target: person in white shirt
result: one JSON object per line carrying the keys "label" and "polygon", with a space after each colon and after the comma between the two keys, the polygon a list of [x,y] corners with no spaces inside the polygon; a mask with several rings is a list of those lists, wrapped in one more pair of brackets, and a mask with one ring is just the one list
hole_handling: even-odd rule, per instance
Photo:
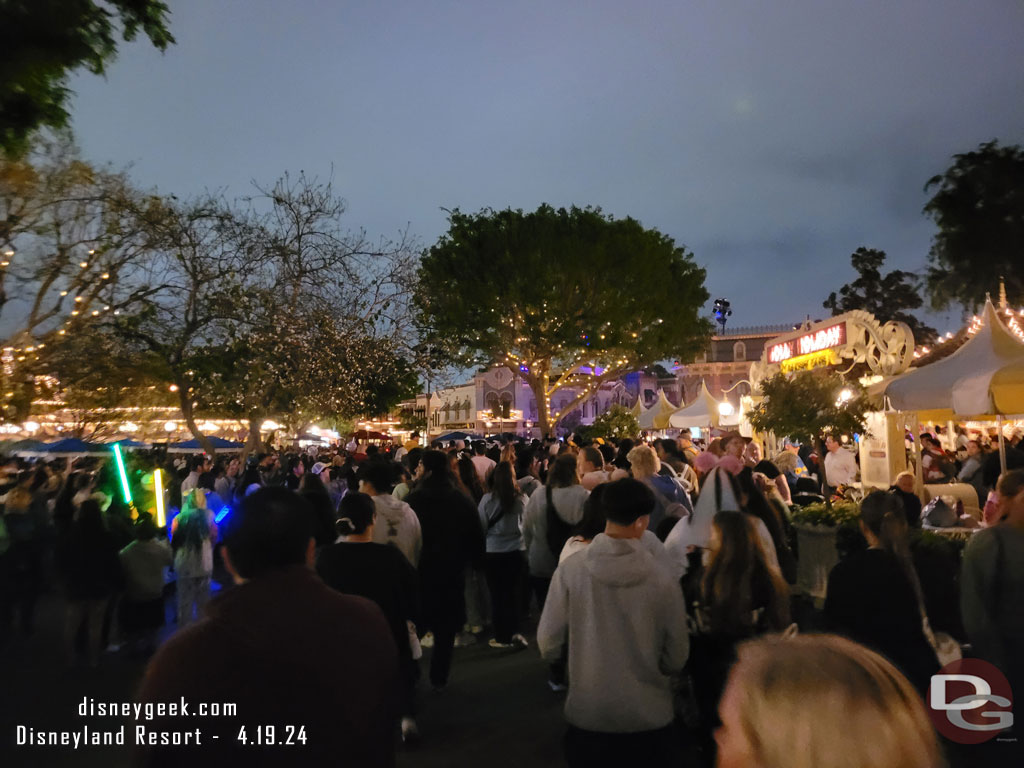
{"label": "person in white shirt", "polygon": [[827,435],[825,444],[827,452],[824,460],[825,472],[828,484],[833,487],[841,485],[848,485],[856,481],[858,469],[853,453],[844,449],[839,441],[832,435]]}
{"label": "person in white shirt", "polygon": [[208,458],[204,455],[198,455],[192,457],[190,461],[190,472],[181,483],[181,494],[183,498],[191,491],[198,487],[200,475],[210,470],[211,464]]}
{"label": "person in white shirt", "polygon": [[475,454],[471,459],[482,483],[486,486],[488,476],[495,466],[496,462],[486,456],[486,444],[482,441],[478,441],[473,445]]}
{"label": "person in white shirt", "polygon": [[409,504],[392,496],[393,486],[393,471],[389,464],[377,461],[367,461],[360,469],[357,476],[359,483],[359,492],[369,495],[373,500],[377,516],[373,534],[373,542],[381,544],[391,544],[400,550],[414,567],[418,567],[422,546],[422,534],[419,519]]}

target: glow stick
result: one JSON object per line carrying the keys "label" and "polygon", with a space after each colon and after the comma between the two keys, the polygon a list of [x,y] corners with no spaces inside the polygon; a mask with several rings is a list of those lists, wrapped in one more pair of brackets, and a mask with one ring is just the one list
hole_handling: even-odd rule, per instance
{"label": "glow stick", "polygon": [[164,491],[162,483],[162,469],[155,469],[153,475],[155,496],[157,517],[157,526],[161,528],[166,525],[164,505]]}
{"label": "glow stick", "polygon": [[224,506],[215,517],[215,523],[219,523],[230,513],[230,509],[228,506]]}
{"label": "glow stick", "polygon": [[124,496],[126,504],[132,505],[132,499],[120,446],[116,442],[113,447],[117,466],[122,486]]}

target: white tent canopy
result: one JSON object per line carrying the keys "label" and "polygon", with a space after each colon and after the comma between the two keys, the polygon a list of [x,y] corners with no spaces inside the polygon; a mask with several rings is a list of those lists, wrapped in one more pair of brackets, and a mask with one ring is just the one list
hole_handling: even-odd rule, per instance
{"label": "white tent canopy", "polygon": [[669,419],[669,426],[673,428],[685,428],[717,426],[719,418],[718,403],[708,390],[705,384],[702,380],[700,392],[694,402],[676,411]]}
{"label": "white tent canopy", "polygon": [[638,419],[640,428],[644,430],[660,430],[668,427],[671,415],[678,410],[678,407],[670,402],[662,389],[658,389],[658,400],[648,409],[639,414]]}
{"label": "white tent canopy", "polygon": [[[961,347],[948,357],[919,369],[914,369],[890,381],[883,389],[893,409],[900,411],[951,411],[950,415],[966,417],[1019,412],[1020,399],[1015,396],[1017,388],[1004,386],[1005,372],[1024,367],[1024,344],[1004,326],[991,302],[987,301],[981,317],[980,327]],[[993,382],[1004,385],[994,391]]]}

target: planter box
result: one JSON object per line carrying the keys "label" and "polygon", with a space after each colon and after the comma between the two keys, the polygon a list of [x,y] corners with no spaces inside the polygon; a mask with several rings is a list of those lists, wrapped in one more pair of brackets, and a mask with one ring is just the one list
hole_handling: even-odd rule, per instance
{"label": "planter box", "polygon": [[797,533],[798,559],[797,588],[802,592],[823,601],[826,594],[828,576],[833,567],[840,561],[836,546],[836,527],[795,525]]}

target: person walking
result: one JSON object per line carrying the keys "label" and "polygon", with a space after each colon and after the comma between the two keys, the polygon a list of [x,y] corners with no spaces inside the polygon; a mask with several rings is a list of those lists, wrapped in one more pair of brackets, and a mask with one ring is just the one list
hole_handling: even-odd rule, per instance
{"label": "person walking", "polygon": [[677,582],[656,561],[640,542],[656,503],[652,491],[642,483],[628,478],[607,484],[601,497],[607,525],[583,551],[568,558],[555,570],[537,632],[537,644],[545,660],[558,661],[567,648],[570,686],[564,709],[568,727],[565,739],[565,755],[570,768],[615,765],[674,766],[680,764],[680,749],[672,724],[674,717],[671,676],[681,670],[687,659],[689,650],[685,605]]}
{"label": "person walking", "polygon": [[430,681],[435,689],[443,689],[448,683],[456,635],[466,620],[465,591],[465,569],[482,561],[485,547],[484,534],[475,505],[457,486],[446,455],[442,451],[430,450],[425,453],[421,462],[423,472],[418,487],[405,498],[418,519],[422,533],[422,550],[419,560],[419,571],[423,626],[419,630],[433,632],[433,650],[430,667]]}
{"label": "person walking", "polygon": [[869,647],[884,655],[906,675],[919,691],[926,692],[932,675],[939,670],[938,659],[923,629],[924,611],[920,585],[910,557],[906,522],[899,500],[887,492],[874,491],[861,502],[860,528],[869,545],[867,549],[851,554],[837,564],[829,574],[824,612],[830,630]]}
{"label": "person walking", "polygon": [[514,475],[514,468],[512,462],[504,461],[497,464],[489,478],[490,491],[483,497],[479,505],[480,521],[485,530],[486,551],[484,565],[492,610],[494,633],[490,646],[498,648],[524,648],[528,646],[527,640],[520,632],[520,612],[523,600],[522,595],[526,574],[522,525],[527,499],[519,490]]}
{"label": "person walking", "polygon": [[530,581],[539,611],[543,610],[549,584],[558,562],[558,558],[574,526],[582,520],[584,503],[589,493],[579,484],[576,455],[565,453],[558,456],[548,474],[546,486],[531,496],[525,512],[523,527],[524,544],[527,551]]}
{"label": "person walking", "polygon": [[1016,469],[1004,473],[997,482],[997,524],[973,534],[964,552],[961,575],[961,608],[964,626],[976,656],[993,664],[1005,674],[1013,692],[1024,691],[1024,613],[1020,608],[1024,595],[1024,470]]}
{"label": "person walking", "polygon": [[200,618],[203,609],[210,597],[210,584],[213,571],[213,551],[218,535],[217,528],[212,515],[206,504],[206,498],[202,490],[197,488],[186,495],[181,513],[175,517],[172,523],[171,545],[174,552],[179,629]]}
{"label": "person walking", "polygon": [[417,739],[419,731],[416,721],[415,690],[419,669],[410,636],[410,629],[418,620],[418,588],[416,571],[397,548],[374,542],[374,528],[377,515],[372,499],[364,493],[348,493],[343,499],[339,510],[338,531],[341,539],[320,551],[316,566],[317,572],[326,584],[342,593],[362,596],[377,603],[386,618],[398,651],[400,672],[404,685],[401,728],[402,737],[406,744]]}
{"label": "person walking", "polygon": [[86,623],[87,660],[90,666],[97,667],[102,644],[103,621],[109,601],[118,591],[123,583],[117,543],[105,526],[99,505],[94,499],[88,499],[80,505],[77,519],[66,536],[59,544],[56,561],[67,603],[64,639],[66,659],[69,665],[74,663],[76,655],[75,643],[80,628]]}

